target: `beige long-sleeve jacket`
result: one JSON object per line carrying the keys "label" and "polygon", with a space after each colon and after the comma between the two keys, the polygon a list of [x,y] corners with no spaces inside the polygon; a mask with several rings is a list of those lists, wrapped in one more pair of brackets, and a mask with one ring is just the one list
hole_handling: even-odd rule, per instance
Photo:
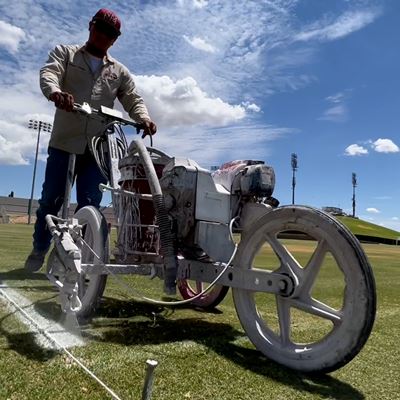
{"label": "beige long-sleeve jacket", "polygon": [[[104,57],[102,66],[93,74],[90,67],[89,56],[84,46],[74,45],[59,45],[49,53],[49,59],[40,71],[40,88],[47,99],[53,92],[62,91],[71,93],[74,97],[75,102],[80,103],[87,102],[94,108],[98,109],[102,105],[113,108],[116,97],[132,119],[138,122],[150,120],[148,112],[142,98],[135,90],[135,84],[129,70],[122,64],[108,55]],[[56,109],[52,133],[50,139],[49,146],[63,150],[70,153],[83,154],[90,138],[102,131],[103,126],[101,122],[73,112],[68,112]]]}

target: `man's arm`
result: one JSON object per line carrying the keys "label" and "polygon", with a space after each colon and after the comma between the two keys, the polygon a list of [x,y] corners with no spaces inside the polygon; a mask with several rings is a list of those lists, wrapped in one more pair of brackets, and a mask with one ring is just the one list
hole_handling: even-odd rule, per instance
{"label": "man's arm", "polygon": [[142,137],[149,135],[154,135],[157,130],[155,123],[151,121],[148,111],[141,96],[137,93],[134,81],[130,73],[127,69],[124,69],[122,75],[122,81],[117,96],[122,105],[131,118],[136,121],[144,125],[144,133]]}
{"label": "man's arm", "polygon": [[49,53],[49,57],[45,65],[40,70],[40,86],[44,96],[55,103],[56,107],[68,111],[72,111],[74,100],[72,95],[61,90],[61,85],[65,72],[67,64],[68,50],[63,46],[59,45]]}
{"label": "man's arm", "polygon": [[67,51],[65,47],[59,45],[53,50],[49,53],[49,57],[47,61],[44,66],[40,70],[40,86],[43,93],[45,97],[49,99],[51,94],[57,92],[61,92],[61,85],[63,77],[65,73],[67,61]]}

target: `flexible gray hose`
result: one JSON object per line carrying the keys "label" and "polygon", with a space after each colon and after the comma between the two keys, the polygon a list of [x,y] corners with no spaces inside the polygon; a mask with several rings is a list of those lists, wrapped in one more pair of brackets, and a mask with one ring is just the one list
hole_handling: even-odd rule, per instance
{"label": "flexible gray hose", "polygon": [[168,295],[172,295],[176,294],[176,278],[178,266],[178,262],[175,249],[174,237],[171,230],[171,227],[165,205],[164,198],[154,166],[150,156],[145,146],[141,140],[133,140],[129,148],[129,154],[137,152],[143,164],[146,176],[148,180],[151,192],[153,196],[153,202],[159,227],[160,233],[161,251],[164,258],[164,263],[165,267],[164,274],[164,292]]}

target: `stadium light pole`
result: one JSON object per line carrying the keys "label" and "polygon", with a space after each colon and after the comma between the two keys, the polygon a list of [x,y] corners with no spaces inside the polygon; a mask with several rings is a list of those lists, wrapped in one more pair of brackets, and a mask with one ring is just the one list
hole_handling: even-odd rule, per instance
{"label": "stadium light pole", "polygon": [[291,164],[293,173],[292,178],[292,205],[294,205],[295,201],[295,190],[296,182],[295,173],[298,168],[297,158],[297,154],[296,153],[292,153],[291,156]]}
{"label": "stadium light pole", "polygon": [[353,189],[352,206],[353,211],[352,215],[354,219],[355,217],[355,210],[356,206],[355,193],[355,189],[357,185],[357,180],[356,173],[353,172],[352,175],[352,183]]}
{"label": "stadium light pole", "polygon": [[31,222],[32,207],[34,191],[37,163],[39,146],[40,140],[40,136],[41,130],[47,132],[51,132],[52,128],[52,124],[44,122],[40,120],[29,120],[28,128],[33,129],[37,129],[38,132],[37,139],[35,157],[33,173],[31,190],[31,194],[28,205],[28,224],[32,223]]}

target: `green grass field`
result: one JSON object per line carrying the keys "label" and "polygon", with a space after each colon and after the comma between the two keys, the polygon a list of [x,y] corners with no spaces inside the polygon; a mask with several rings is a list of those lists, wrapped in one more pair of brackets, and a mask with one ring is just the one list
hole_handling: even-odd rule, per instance
{"label": "green grass field", "polygon": [[[368,244],[363,246],[373,267],[377,285],[378,309],[374,329],[365,347],[357,357],[343,368],[328,375],[310,376],[292,371],[280,366],[261,355],[247,339],[238,321],[230,293],[214,312],[209,313],[187,307],[167,308],[151,305],[134,298],[110,278],[108,282],[103,302],[96,317],[90,324],[82,327],[82,335],[88,343],[85,347],[72,348],[72,352],[123,399],[140,399],[144,376],[146,359],[151,358],[158,360],[152,399],[194,399],[198,400],[247,399],[251,400],[278,399],[399,399],[400,350],[396,338],[400,331],[400,247]],[[0,399],[105,399],[110,397],[102,388],[62,353],[46,350],[36,344],[34,334],[10,311],[0,296]],[[23,262],[30,249],[32,228],[25,225],[0,225],[0,280],[32,301],[37,311],[54,319],[62,318],[57,303],[57,294],[43,274],[27,275],[23,269]],[[316,288],[316,294],[331,302],[335,301],[335,294],[344,283],[327,268]],[[161,283],[141,277],[131,277],[124,280],[149,295],[154,296],[161,294]],[[299,316],[296,323],[298,339],[320,334],[322,329]],[[306,241],[291,242],[300,257],[308,258],[313,245]],[[273,322],[274,312],[265,299],[265,313]],[[260,260],[270,260],[266,252],[260,255]]]}

